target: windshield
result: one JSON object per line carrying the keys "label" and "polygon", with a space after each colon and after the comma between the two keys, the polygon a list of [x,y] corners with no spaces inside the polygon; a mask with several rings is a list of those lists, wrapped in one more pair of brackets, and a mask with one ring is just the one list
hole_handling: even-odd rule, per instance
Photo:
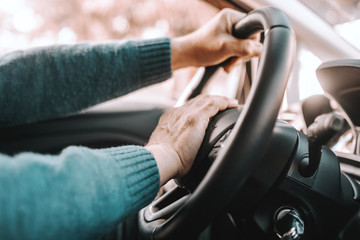
{"label": "windshield", "polygon": [[330,24],[334,27],[336,32],[346,40],[359,49],[360,49],[360,31],[357,30],[360,29],[360,0],[300,0]]}

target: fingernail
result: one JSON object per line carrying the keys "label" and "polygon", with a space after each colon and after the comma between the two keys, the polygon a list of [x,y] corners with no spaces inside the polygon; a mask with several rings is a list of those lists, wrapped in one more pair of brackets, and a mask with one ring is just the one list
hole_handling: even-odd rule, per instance
{"label": "fingernail", "polygon": [[231,99],[231,104],[234,105],[238,105],[238,100],[236,99]]}
{"label": "fingernail", "polygon": [[263,48],[263,44],[259,43],[261,42],[256,42],[256,47],[258,51],[262,51]]}

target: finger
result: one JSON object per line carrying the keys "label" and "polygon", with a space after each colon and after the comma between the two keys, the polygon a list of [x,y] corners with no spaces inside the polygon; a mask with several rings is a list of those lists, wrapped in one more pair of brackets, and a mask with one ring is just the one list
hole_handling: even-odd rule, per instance
{"label": "finger", "polygon": [[186,111],[187,113],[187,109],[193,109],[198,115],[201,114],[207,118],[209,118],[213,116],[219,111],[228,108],[238,107],[239,104],[237,99],[228,98],[224,96],[206,95],[200,95],[188,101],[185,105],[184,105],[180,108],[183,108],[185,113]]}
{"label": "finger", "polygon": [[208,96],[199,100],[202,101],[202,107],[199,108],[199,115],[206,120],[207,120],[217,114],[219,111],[224,110],[231,107],[237,107],[238,105],[238,101],[236,100],[221,96]]}
{"label": "finger", "polygon": [[259,42],[261,38],[261,32],[257,32],[255,33],[251,35],[250,35],[248,39],[254,40]]}
{"label": "finger", "polygon": [[231,26],[237,23],[243,18],[247,15],[246,14],[233,9],[227,8],[222,10],[222,14],[227,18]]}
{"label": "finger", "polygon": [[228,102],[227,106],[223,109],[219,109],[222,110],[224,110],[228,108],[232,108],[240,106],[239,105],[239,103],[237,99],[230,98],[226,97],[222,97]]}
{"label": "finger", "polygon": [[223,66],[224,71],[228,73],[230,73],[231,70],[235,67],[240,65],[244,62],[243,59],[242,59],[238,57],[232,57],[226,61],[225,62]]}
{"label": "finger", "polygon": [[234,25],[242,19],[246,14],[240,12],[233,9],[225,8],[227,9],[223,9],[217,16],[219,17],[217,19],[219,20],[220,24],[225,24],[222,26],[224,26],[227,32],[227,33],[231,34],[233,26]]}
{"label": "finger", "polygon": [[222,110],[226,109],[228,107],[237,107],[238,105],[238,101],[237,99],[229,98],[225,96],[211,95],[204,95],[205,100],[207,98],[214,101],[216,103],[213,105],[218,106]]}
{"label": "finger", "polygon": [[[224,11],[223,15],[228,19],[228,23],[231,27],[231,29],[232,29],[234,25],[235,25],[246,16],[246,14],[232,9],[225,9],[222,11]],[[251,34],[248,38],[249,39],[259,41],[260,41],[261,37],[261,31]]]}
{"label": "finger", "polygon": [[253,57],[259,57],[261,54],[263,47],[263,45],[257,41],[246,39],[247,40],[240,39],[236,39],[236,41],[232,42],[232,44],[231,48],[234,54],[244,60],[248,60]]}

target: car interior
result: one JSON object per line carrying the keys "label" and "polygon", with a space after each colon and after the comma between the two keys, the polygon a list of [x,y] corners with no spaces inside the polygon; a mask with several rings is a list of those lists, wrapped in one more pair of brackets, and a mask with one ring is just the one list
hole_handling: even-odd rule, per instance
{"label": "car interior", "polygon": [[[250,61],[241,66],[242,72],[237,77],[238,87],[235,95],[242,104],[241,108],[222,111],[212,118],[194,164],[189,174],[183,178],[175,180],[175,184],[136,215],[141,239],[334,239],[360,239],[360,112],[357,105],[360,101],[360,51],[355,49],[324,26],[325,36],[321,35],[313,25],[300,20],[293,8],[300,1],[207,0],[208,3],[219,9],[229,7],[248,14],[233,27],[233,34],[239,38],[246,38],[252,34],[261,32],[264,49],[259,61]],[[54,154],[71,145],[79,145],[96,148],[133,144],[138,145],[146,144],[160,117],[170,106],[148,103],[102,110],[92,109],[73,115],[31,124],[0,129],[0,152],[11,155],[25,151]],[[322,63],[316,70],[316,76],[325,94],[314,95],[296,103],[296,111],[289,105],[287,109],[281,108],[285,97],[290,95],[294,81],[293,73],[297,65],[298,49],[303,44],[321,57]],[[192,80],[177,102],[178,106],[201,93],[217,70],[221,68],[222,64],[204,68]],[[301,129],[297,126],[296,121],[302,121]],[[245,89],[244,82],[251,87]]]}

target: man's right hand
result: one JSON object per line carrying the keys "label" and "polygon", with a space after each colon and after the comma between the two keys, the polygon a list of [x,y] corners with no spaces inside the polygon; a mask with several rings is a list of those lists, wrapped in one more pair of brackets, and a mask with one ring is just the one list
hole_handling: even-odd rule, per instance
{"label": "man's right hand", "polygon": [[165,184],[170,179],[183,176],[190,170],[204,137],[210,118],[217,114],[219,111],[238,106],[237,100],[219,96],[201,95],[191,100],[181,107],[175,108],[168,112],[162,115],[156,128],[152,134],[146,147],[153,155],[157,163],[159,169],[161,185]]}
{"label": "man's right hand", "polygon": [[223,62],[232,57],[245,61],[251,58],[260,56],[262,49],[262,45],[259,41],[259,34],[252,35],[249,39],[239,39],[233,36],[232,33],[233,26],[241,20],[246,15],[238,11],[231,9],[224,9],[206,24],[196,31],[188,35],[181,37],[172,39],[171,43],[172,59],[172,69],[175,70],[183,67],[192,66],[198,67],[215,65]]}

